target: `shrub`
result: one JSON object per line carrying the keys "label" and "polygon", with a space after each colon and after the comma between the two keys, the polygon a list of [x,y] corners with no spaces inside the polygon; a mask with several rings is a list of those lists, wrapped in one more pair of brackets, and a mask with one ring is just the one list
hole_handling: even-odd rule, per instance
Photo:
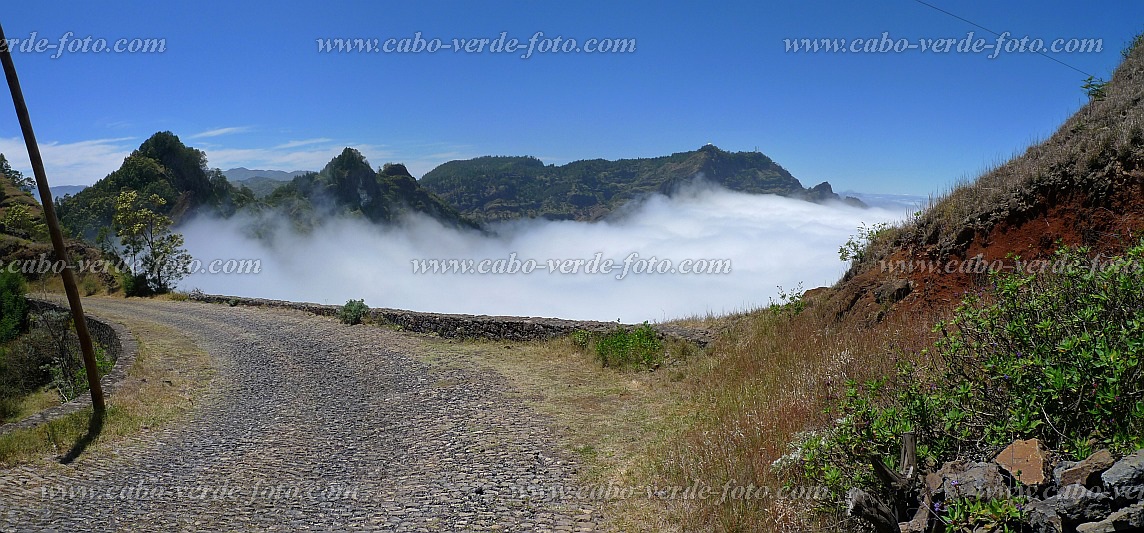
{"label": "shrub", "polygon": [[84,276],[81,282],[81,285],[84,291],[84,296],[91,296],[96,294],[100,289],[100,283],[95,277],[89,276]]}
{"label": "shrub", "polygon": [[27,312],[27,303],[25,298],[26,288],[22,274],[5,271],[0,274],[0,343],[12,340],[20,333],[26,324]]}
{"label": "shrub", "polygon": [[146,274],[134,274],[128,271],[124,271],[120,276],[120,283],[123,289],[125,297],[142,297],[154,295],[155,293],[150,284]]}
{"label": "shrub", "polygon": [[596,341],[597,358],[604,367],[634,367],[655,368],[663,359],[663,345],[654,329],[646,322],[630,332],[622,327],[618,327],[610,333],[600,338]]}
{"label": "shrub", "polygon": [[592,337],[591,333],[587,331],[583,330],[575,330],[571,335],[572,343],[581,348],[587,347]]}
{"label": "shrub", "polygon": [[933,370],[901,363],[894,378],[847,384],[847,393],[833,413],[839,417],[832,428],[803,440],[800,451],[804,475],[827,485],[838,497],[854,486],[880,492],[867,458],[878,456],[895,469],[900,435],[908,430],[917,433],[919,463],[931,468],[958,455],[984,459],[1017,438],[1038,438],[1049,448],[1073,458],[1083,458],[1098,446],[1122,453],[1144,447],[1144,274],[1141,270],[1144,242],[1094,268],[1087,249],[1061,248],[1050,263],[1054,269],[1040,274],[995,274],[988,289],[966,296],[951,321],[934,327],[943,336],[922,355],[932,356]]}
{"label": "shrub", "polygon": [[364,300],[354,300],[350,299],[339,311],[337,316],[342,323],[353,325],[361,323],[363,317],[369,312],[369,307],[364,304]]}

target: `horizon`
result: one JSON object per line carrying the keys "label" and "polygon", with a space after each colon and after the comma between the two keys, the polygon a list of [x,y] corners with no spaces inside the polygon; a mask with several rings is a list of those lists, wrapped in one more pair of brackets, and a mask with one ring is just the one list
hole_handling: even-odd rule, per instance
{"label": "horizon", "polygon": [[[536,6],[514,1],[476,8],[445,2],[427,6],[338,4],[317,8],[296,2],[281,4],[272,12],[246,5],[153,6],[136,1],[107,6],[82,5],[50,14],[27,5],[15,6],[3,21],[6,38],[63,43],[76,51],[22,51],[14,41],[14,57],[53,185],[89,185],[117,168],[125,156],[155,131],[170,131],[207,154],[210,168],[316,171],[346,145],[360,150],[374,166],[403,162],[417,178],[443,162],[495,154],[530,155],[555,166],[582,159],[626,159],[663,156],[711,143],[730,152],[759,150],[807,185],[828,180],[836,189],[881,194],[935,195],[1046,138],[1088,100],[1081,87],[1087,74],[1108,80],[1125,44],[1142,28],[1144,5],[1123,2],[1101,11],[1066,3],[991,4],[886,0],[871,6],[820,1],[790,7],[738,3],[682,11],[677,4]],[[993,31],[1019,39],[1100,40],[1099,53],[941,53],[904,49],[899,53],[791,53],[783,47],[801,39],[887,39],[912,43],[972,36],[996,42]],[[322,39],[429,40],[516,38],[525,45],[539,33],[539,43],[556,38],[630,43],[634,50],[617,53],[564,53],[498,54],[491,52],[320,52]],[[76,44],[85,39],[163,40],[163,52],[93,53]],[[0,149],[20,171],[29,169],[11,108],[0,119]]]}

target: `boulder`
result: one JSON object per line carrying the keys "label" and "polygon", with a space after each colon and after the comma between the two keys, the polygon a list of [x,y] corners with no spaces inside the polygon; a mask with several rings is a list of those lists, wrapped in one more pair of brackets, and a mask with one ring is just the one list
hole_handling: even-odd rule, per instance
{"label": "boulder", "polygon": [[908,280],[896,278],[885,282],[875,289],[874,293],[876,302],[880,304],[892,304],[897,302],[909,295],[912,290],[912,286]]}
{"label": "boulder", "polygon": [[1065,471],[1075,466],[1080,463],[1076,461],[1062,460],[1057,463],[1052,472],[1053,483],[1057,486],[1065,486],[1061,482],[1061,477]]}
{"label": "boulder", "polygon": [[1092,522],[1079,525],[1075,530],[1079,533],[1110,533],[1132,531],[1144,531],[1144,502],[1140,502],[1112,513],[1106,518],[1098,522]]}
{"label": "boulder", "polygon": [[1027,520],[1036,533],[1059,533],[1073,530],[1078,524],[1102,520],[1109,516],[1112,500],[1105,494],[1091,491],[1079,483],[1062,487],[1058,494],[1044,500],[1033,502],[1026,506]]}
{"label": "boulder", "polygon": [[998,465],[994,463],[973,463],[965,461],[953,461],[946,464],[937,472],[927,476],[927,483],[934,494],[944,494],[946,500],[969,497],[976,498],[1009,498],[1011,494]]}
{"label": "boulder", "polygon": [[1144,494],[1144,448],[1124,457],[1105,471],[1101,476],[1105,490],[1113,495],[1118,504],[1125,504],[1140,499]]}
{"label": "boulder", "polygon": [[1046,454],[1038,439],[1014,441],[994,458],[994,462],[1007,472],[1015,479],[1025,485],[1039,485],[1045,482]]}
{"label": "boulder", "polygon": [[1084,460],[1062,471],[1059,476],[1058,485],[1063,486],[1078,484],[1091,487],[1101,484],[1100,476],[1115,463],[1113,456],[1108,450],[1103,449],[1094,453]]}

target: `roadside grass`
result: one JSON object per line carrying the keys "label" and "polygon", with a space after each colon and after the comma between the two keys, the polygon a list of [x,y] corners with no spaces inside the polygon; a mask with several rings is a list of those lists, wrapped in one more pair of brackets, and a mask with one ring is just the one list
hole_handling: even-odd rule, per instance
{"label": "roadside grass", "polygon": [[[611,529],[618,531],[781,531],[830,530],[830,524],[808,523],[806,509],[816,505],[814,500],[772,497],[785,489],[815,494],[814,487],[798,487],[799,472],[771,466],[786,453],[799,432],[827,423],[826,409],[842,392],[847,379],[863,380],[888,373],[899,359],[911,360],[932,341],[932,317],[909,315],[866,329],[834,321],[833,314],[812,305],[797,314],[770,308],[722,322],[727,328],[707,351],[666,358],[672,362],[653,372],[603,368],[593,352],[568,337],[542,342],[452,341],[422,337],[427,360],[438,364],[483,366],[507,377],[526,402],[555,421],[562,444],[584,462],[580,482],[586,487],[612,486],[635,490],[633,497],[583,503],[602,510]],[[768,498],[735,498],[737,488],[766,487]],[[654,491],[676,489],[678,494],[661,493],[648,497],[647,489]]]}
{"label": "roadside grass", "polygon": [[0,418],[0,423],[16,422],[41,411],[61,404],[60,396],[58,392],[49,386],[47,386],[35,392],[31,393],[16,400],[16,408],[13,414],[6,418]]}
{"label": "roadside grass", "polygon": [[[123,323],[135,337],[139,345],[139,353],[125,381],[116,393],[108,398],[108,407],[102,430],[86,450],[85,454],[105,453],[114,445],[156,429],[188,411],[215,373],[211,358],[188,338],[176,330],[153,323],[99,312],[101,317]],[[53,462],[77,446],[87,433],[92,410],[88,408],[30,429],[14,431],[0,436],[0,466],[8,467],[20,464]]]}
{"label": "roadside grass", "polygon": [[506,377],[519,392],[521,399],[554,420],[561,444],[583,462],[579,481],[582,487],[605,487],[610,483],[616,487],[636,490],[637,497],[572,503],[601,510],[615,531],[671,531],[672,519],[664,515],[662,501],[646,497],[646,489],[653,478],[654,461],[648,450],[681,430],[692,415],[686,413],[672,381],[673,371],[662,368],[655,372],[603,368],[593,353],[576,344],[568,337],[543,342],[511,343],[500,341],[453,341],[423,337],[422,348],[418,352],[430,363],[490,369]]}

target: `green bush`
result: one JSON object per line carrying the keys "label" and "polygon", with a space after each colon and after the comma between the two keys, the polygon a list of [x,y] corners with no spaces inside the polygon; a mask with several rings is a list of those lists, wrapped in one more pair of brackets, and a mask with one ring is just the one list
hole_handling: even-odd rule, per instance
{"label": "green bush", "polygon": [[21,274],[5,271],[0,276],[0,343],[11,341],[22,331],[26,323],[27,315],[27,303],[25,298],[26,288],[25,282]]}
{"label": "green bush", "polygon": [[150,285],[147,274],[135,274],[125,271],[120,276],[120,283],[123,289],[125,297],[144,297],[156,294]]}
{"label": "green bush", "polygon": [[369,307],[364,304],[364,300],[353,300],[351,299],[339,310],[338,317],[341,322],[350,325],[359,324],[369,311]]}
{"label": "green bush", "polygon": [[663,345],[654,329],[646,322],[630,332],[626,329],[619,327],[596,341],[597,358],[604,367],[634,367],[655,368],[663,361]]}
{"label": "green bush", "polygon": [[831,428],[802,440],[800,452],[804,475],[825,484],[839,496],[855,485],[877,493],[880,489],[867,462],[871,455],[880,457],[894,469],[902,432],[914,431],[918,439],[918,456],[923,468],[931,468],[958,455],[985,458],[1016,439],[1037,438],[1052,450],[1073,458],[1085,458],[1094,448],[1105,447],[1121,453],[1144,447],[1144,274],[1141,270],[1144,242],[1094,268],[1087,249],[1061,249],[1047,265],[1054,267],[1043,273],[996,274],[989,288],[966,297],[950,322],[935,326],[942,338],[923,355],[931,357],[936,369],[920,369],[910,364],[899,364],[896,376],[860,384],[848,382],[846,394],[835,410],[839,421]]}

